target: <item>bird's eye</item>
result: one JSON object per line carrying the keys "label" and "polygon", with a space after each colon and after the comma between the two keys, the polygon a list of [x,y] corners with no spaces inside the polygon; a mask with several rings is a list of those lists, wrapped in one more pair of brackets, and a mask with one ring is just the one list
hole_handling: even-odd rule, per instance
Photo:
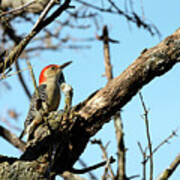
{"label": "bird's eye", "polygon": [[56,68],[57,67],[53,66],[52,65],[51,70],[55,70]]}

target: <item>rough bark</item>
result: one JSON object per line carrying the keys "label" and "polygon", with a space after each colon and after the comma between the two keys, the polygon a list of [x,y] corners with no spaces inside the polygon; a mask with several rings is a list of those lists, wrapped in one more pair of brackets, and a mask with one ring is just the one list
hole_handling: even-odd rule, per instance
{"label": "rough bark", "polygon": [[85,148],[91,136],[95,135],[110,118],[113,115],[120,109],[145,85],[155,78],[165,73],[173,67],[180,59],[180,28],[175,33],[168,37],[156,46],[147,50],[144,50],[138,58],[120,75],[112,80],[103,88],[97,91],[84,101],[72,109],[70,113],[66,113],[57,117],[47,117],[50,118],[35,131],[36,138],[29,142],[28,143],[26,150],[19,159],[14,159],[6,157],[0,157],[0,179],[27,179],[31,176],[31,179],[53,179],[55,175],[64,173],[66,171],[73,171],[73,166]]}

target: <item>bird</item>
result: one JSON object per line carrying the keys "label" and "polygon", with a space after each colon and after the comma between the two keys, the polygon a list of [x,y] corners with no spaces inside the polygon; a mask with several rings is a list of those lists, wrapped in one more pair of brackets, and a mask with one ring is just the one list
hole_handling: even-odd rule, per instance
{"label": "bird", "polygon": [[60,87],[64,82],[65,84],[65,79],[62,70],[67,66],[72,63],[72,60],[61,65],[53,64],[51,64],[43,68],[40,74],[39,79],[39,84],[37,88],[38,93],[35,91],[31,99],[30,106],[27,116],[24,123],[24,129],[20,135],[18,139],[22,139],[26,133],[28,136],[27,140],[28,142],[31,138],[32,140],[34,130],[35,130],[42,121],[42,113],[46,114],[52,112],[52,111],[56,111],[59,105],[61,97]]}

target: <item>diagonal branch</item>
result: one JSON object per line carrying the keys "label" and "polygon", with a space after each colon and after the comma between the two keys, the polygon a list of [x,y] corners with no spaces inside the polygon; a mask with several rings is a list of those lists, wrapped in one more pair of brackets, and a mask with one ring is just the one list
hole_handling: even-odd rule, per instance
{"label": "diagonal branch", "polygon": [[[87,173],[89,174],[89,178],[92,180],[97,180],[97,177],[90,171]],[[87,166],[85,162],[81,159],[79,159],[79,163],[80,163],[82,167],[87,168]]]}
{"label": "diagonal branch", "polygon": [[37,21],[34,26],[33,25],[32,31],[36,30],[36,29],[39,25],[39,24],[43,22],[44,18],[45,18],[49,11],[57,1],[58,0],[50,0],[49,2],[42,13],[40,15]]}
{"label": "diagonal branch", "polygon": [[5,128],[1,126],[0,127],[0,136],[1,136],[17,148],[21,150],[21,151],[25,151],[25,143],[23,141],[19,140],[19,139],[16,135],[12,133],[8,130]]}
{"label": "diagonal branch", "polygon": [[174,65],[180,61],[180,27],[174,34],[168,37],[156,46],[147,50],[143,51],[141,55],[120,75],[112,80],[103,88],[97,92],[84,102],[83,107],[78,110],[80,116],[87,120],[91,119],[95,119],[103,123],[104,116],[109,117],[115,113],[119,109],[123,107],[141,88],[155,78],[162,75],[171,69]]}
{"label": "diagonal branch", "polygon": [[[175,138],[173,137],[177,136],[177,133],[178,129],[174,130],[173,129],[172,133],[159,144],[153,149],[152,154],[155,154],[163,145],[168,144],[170,139]],[[150,156],[151,155],[147,156],[144,160],[145,162],[149,160]]]}
{"label": "diagonal branch", "polygon": [[[5,58],[3,62],[1,59],[0,64],[0,73],[4,72],[4,71],[12,65],[18,58],[27,45],[32,39],[35,36],[46,26],[52,22],[63,12],[68,8],[69,8],[69,3],[70,5],[71,0],[66,0],[63,5],[59,7],[54,13],[44,20],[42,19],[44,18],[40,19],[44,21],[39,21],[39,19],[38,18],[37,23],[35,27],[33,27],[32,31],[22,40],[21,40],[19,44],[13,48],[8,56],[8,57]],[[44,14],[44,11],[48,10],[46,9],[41,13]],[[50,0],[49,4],[51,2]],[[46,15],[46,12],[45,13]]]}
{"label": "diagonal branch", "polygon": [[180,166],[180,154],[178,154],[174,160],[167,169],[164,170],[157,179],[158,180],[168,180],[170,176],[171,176],[178,166],[179,164]]}
{"label": "diagonal branch", "polygon": [[[23,76],[22,73],[18,73],[18,77],[21,84],[26,94],[30,101],[31,97],[31,94],[27,86],[27,84],[26,84]],[[16,69],[18,72],[21,71],[19,65],[19,61],[16,61],[15,64]]]}

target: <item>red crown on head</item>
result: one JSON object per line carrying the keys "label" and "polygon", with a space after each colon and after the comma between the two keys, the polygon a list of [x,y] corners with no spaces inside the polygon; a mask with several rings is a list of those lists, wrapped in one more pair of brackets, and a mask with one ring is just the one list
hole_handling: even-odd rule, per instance
{"label": "red crown on head", "polygon": [[39,79],[39,85],[46,81],[46,77],[44,75],[45,71],[50,68],[53,67],[57,67],[58,69],[59,65],[55,64],[51,64],[49,65],[44,68],[43,69],[40,74]]}

